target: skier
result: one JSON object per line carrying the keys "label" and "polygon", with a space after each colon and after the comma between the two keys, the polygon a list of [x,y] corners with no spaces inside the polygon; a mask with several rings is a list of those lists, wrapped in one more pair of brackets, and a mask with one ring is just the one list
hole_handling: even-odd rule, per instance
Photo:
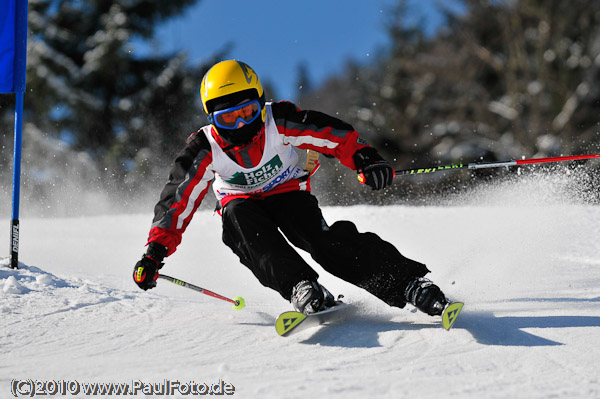
{"label": "skier", "polygon": [[216,63],[203,77],[200,90],[202,104],[210,123],[189,136],[185,146],[178,154],[156,207],[146,252],[134,267],[133,279],[142,290],[154,288],[163,259],[173,253],[182,240],[182,235],[212,183],[218,202],[217,208],[222,217],[222,239],[264,286],[274,289],[290,302],[297,311],[310,314],[335,304],[332,294],[318,283],[318,274],[303,259],[289,243],[308,252],[327,272],[366,290],[390,305],[402,308],[409,302],[428,315],[441,315],[447,301],[441,290],[424,276],[429,272],[425,265],[405,257],[391,244],[370,232],[360,233],[351,221],[338,221],[330,225],[324,220],[316,198],[310,193],[310,174],[298,165],[298,156],[294,148],[314,150],[328,157],[335,157],[344,165],[362,175],[365,184],[378,191],[393,183],[394,169],[349,124],[321,112],[298,109],[293,103],[285,101],[274,103],[265,102],[265,94],[255,70],[237,59]]}

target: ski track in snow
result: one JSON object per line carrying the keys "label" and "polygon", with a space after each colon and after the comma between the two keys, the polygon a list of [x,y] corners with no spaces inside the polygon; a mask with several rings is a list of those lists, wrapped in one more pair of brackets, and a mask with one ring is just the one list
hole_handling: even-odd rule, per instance
{"label": "ski track in snow", "polygon": [[[321,273],[321,282],[335,294],[342,293],[357,309],[342,322],[307,331],[290,338],[279,338],[274,331],[275,316],[291,307],[277,294],[261,286],[220,241],[220,220],[210,212],[197,212],[177,253],[167,259],[163,272],[230,297],[244,296],[246,308],[237,313],[231,305],[163,281],[154,290],[143,292],[131,282],[132,267],[142,254],[151,216],[146,214],[58,219],[21,219],[21,268],[12,271],[6,258],[0,260],[0,397],[10,397],[11,379],[74,380],[89,382],[160,382],[165,379],[213,383],[221,379],[236,386],[233,397],[244,398],[392,398],[600,398],[600,243],[600,207],[587,205],[514,203],[506,205],[435,207],[326,207],[323,212],[328,221],[353,219],[361,231],[373,231],[395,244],[405,256],[424,262],[433,272],[429,275],[449,296],[467,303],[453,330],[444,332],[438,320],[410,309],[392,309],[367,293],[329,275],[305,257]],[[8,242],[8,229],[0,231],[0,242]]]}

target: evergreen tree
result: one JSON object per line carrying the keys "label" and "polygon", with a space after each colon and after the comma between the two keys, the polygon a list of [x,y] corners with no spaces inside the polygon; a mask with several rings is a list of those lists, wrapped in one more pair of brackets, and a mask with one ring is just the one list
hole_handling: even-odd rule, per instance
{"label": "evergreen tree", "polygon": [[[593,0],[560,1],[534,0],[499,1],[485,0],[464,0],[461,13],[444,10],[447,21],[436,34],[427,37],[422,26],[409,23],[410,9],[405,0],[399,0],[389,22],[389,29],[393,44],[387,56],[381,57],[372,65],[358,68],[349,67],[342,76],[325,83],[322,89],[301,100],[307,107],[324,106],[344,116],[350,122],[400,168],[464,161],[497,160],[600,151],[600,131],[597,117],[600,105],[600,85],[598,77],[600,65],[600,3]],[[420,186],[446,178],[452,190],[468,172],[423,176]],[[482,170],[477,174],[501,173]]]}
{"label": "evergreen tree", "polygon": [[26,100],[25,104],[26,120],[48,135],[61,138],[70,142],[74,151],[86,151],[103,172],[103,177],[110,176],[122,181],[144,183],[139,177],[150,178],[147,173],[159,165],[163,167],[172,154],[186,136],[204,122],[202,113],[196,102],[200,78],[214,59],[207,60],[204,66],[193,67],[187,64],[185,54],[171,55],[143,54],[135,44],[153,38],[157,24],[182,12],[198,0],[29,0],[29,40]]}

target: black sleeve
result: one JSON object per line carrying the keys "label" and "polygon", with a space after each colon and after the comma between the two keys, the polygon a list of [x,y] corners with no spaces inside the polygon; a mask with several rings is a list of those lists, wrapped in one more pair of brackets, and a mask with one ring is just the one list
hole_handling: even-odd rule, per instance
{"label": "black sleeve", "polygon": [[344,165],[355,171],[356,169],[353,157],[356,152],[369,144],[355,131],[351,124],[324,113],[312,110],[300,110],[294,103],[283,101],[271,105],[273,116],[279,133],[285,144],[289,143],[300,149],[314,150],[328,157],[335,157]]}
{"label": "black sleeve", "polygon": [[309,110],[300,110],[294,103],[287,101],[281,101],[272,104],[272,108],[273,116],[278,126],[282,126],[286,129],[299,130],[309,130],[314,132],[318,132],[327,129],[332,129],[333,132],[339,132],[344,135],[348,132],[353,132],[354,128],[348,123],[339,119],[319,111]]}
{"label": "black sleeve", "polygon": [[192,166],[194,161],[201,151],[211,152],[210,144],[203,132],[199,130],[188,137],[185,147],[179,152],[169,173],[168,180],[161,193],[159,202],[155,205],[153,223],[162,220],[175,200],[176,192],[178,188],[184,181],[188,172]]}

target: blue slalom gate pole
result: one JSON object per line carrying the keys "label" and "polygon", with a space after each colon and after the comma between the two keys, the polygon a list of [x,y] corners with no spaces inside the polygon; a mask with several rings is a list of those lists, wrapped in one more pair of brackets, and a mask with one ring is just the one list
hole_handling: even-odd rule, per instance
{"label": "blue slalom gate pole", "polygon": [[15,0],[14,27],[14,62],[12,71],[13,75],[13,90],[15,97],[14,149],[13,160],[12,213],[10,227],[10,268],[18,268],[19,244],[20,231],[19,220],[21,173],[22,143],[23,111],[24,94],[26,89],[26,62],[27,42],[28,8],[28,0]]}

